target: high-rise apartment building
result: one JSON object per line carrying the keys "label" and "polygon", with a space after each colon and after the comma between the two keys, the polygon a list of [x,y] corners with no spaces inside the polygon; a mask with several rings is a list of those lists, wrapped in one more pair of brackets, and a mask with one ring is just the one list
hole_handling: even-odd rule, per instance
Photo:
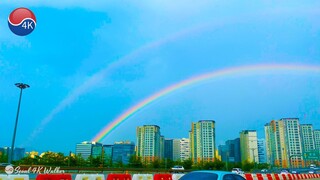
{"label": "high-rise apartment building", "polygon": [[241,158],[242,162],[248,161],[249,162],[259,163],[258,151],[257,134],[256,130],[245,130],[241,132],[240,133],[240,146]]}
{"label": "high-rise apartment building", "polygon": [[291,167],[295,167],[302,166],[303,164],[302,149],[302,145],[299,124],[299,119],[297,118],[284,118],[279,121],[283,121],[285,133],[286,135],[286,146],[289,148],[285,148],[288,150],[288,154],[289,166]]}
{"label": "high-rise apartment building", "polygon": [[266,158],[267,160],[266,155],[266,147],[265,140],[263,139],[258,139],[257,144],[258,142],[258,153],[259,163],[266,163]]}
{"label": "high-rise apartment building", "polygon": [[315,140],[313,127],[312,124],[301,124],[300,127],[301,137],[303,154],[304,160],[306,165],[309,165],[313,163],[313,161],[318,160],[319,152],[316,148],[315,144]]}
{"label": "high-rise apartment building", "polygon": [[285,118],[278,120],[274,120],[269,123],[265,125],[265,131],[267,155],[267,162],[273,165],[283,167],[282,168],[303,166],[304,164],[303,159],[301,138],[299,120],[298,118]]}
{"label": "high-rise apartment building", "polygon": [[135,145],[133,142],[129,141],[122,141],[118,142],[115,142],[112,149],[112,159],[113,163],[121,163],[126,165],[129,164],[130,157],[134,155],[135,151]]}
{"label": "high-rise apartment building", "polygon": [[192,127],[190,132],[189,134],[191,150],[191,157],[194,163],[196,163],[202,161],[214,161],[216,148],[215,145],[215,121],[211,120],[201,120],[195,123],[192,123]]}
{"label": "high-rise apartment building", "polygon": [[186,160],[190,159],[190,142],[189,138],[184,138],[180,139],[180,159],[182,162]]}
{"label": "high-rise apartment building", "polygon": [[[279,140],[284,138],[280,138],[279,127],[279,122],[277,121],[272,121],[269,123],[265,124],[264,128],[266,145],[267,163],[273,165],[280,166],[280,161],[279,163],[280,158],[279,153],[277,153],[280,146],[277,144],[279,144]],[[282,134],[283,136],[283,133]],[[282,165],[281,166],[282,168]]]}
{"label": "high-rise apartment building", "polygon": [[165,139],[165,153],[164,158],[166,159],[170,159],[176,161],[180,160],[182,161],[186,160],[190,158],[190,142],[189,138],[183,138],[181,139]]}
{"label": "high-rise apartment building", "polygon": [[173,161],[177,161],[180,160],[180,139],[173,139]]}
{"label": "high-rise apartment building", "polygon": [[161,136],[160,131],[160,127],[156,125],[143,125],[145,126],[141,126],[137,127],[137,132],[136,130],[137,136],[137,142],[136,140],[137,146],[137,151],[136,153],[139,158],[140,156],[145,163],[150,162],[160,158],[161,150],[161,143],[160,138]]}
{"label": "high-rise apartment building", "polygon": [[303,151],[306,152],[314,151],[315,150],[315,146],[314,135],[313,126],[310,124],[301,124],[300,127],[301,136],[302,144]]}
{"label": "high-rise apartment building", "polygon": [[228,152],[228,158],[229,162],[241,162],[241,158],[240,143],[240,138],[235,138],[237,139],[231,140],[226,141],[226,144]]}
{"label": "high-rise apartment building", "polygon": [[220,160],[224,162],[229,162],[229,155],[228,146],[226,145],[219,145],[218,148],[218,152]]}
{"label": "high-rise apartment building", "polygon": [[159,158],[162,159],[164,159],[165,147],[164,148],[165,144],[165,137],[164,136],[160,136],[160,154]]}
{"label": "high-rise apartment building", "polygon": [[173,160],[173,139],[165,139],[164,144],[164,158],[167,159]]}
{"label": "high-rise apartment building", "polygon": [[314,137],[315,143],[315,147],[320,153],[320,130],[314,130]]}
{"label": "high-rise apartment building", "polygon": [[219,155],[221,156],[221,160],[225,162],[241,162],[240,142],[240,138],[237,138],[233,140],[227,140],[225,143],[225,145],[220,145],[218,149],[219,149]]}
{"label": "high-rise apartment building", "polygon": [[94,157],[98,157],[102,155],[102,145],[101,143],[93,142],[84,141],[84,142],[76,144],[76,155],[80,155],[82,158],[87,159],[91,156]]}
{"label": "high-rise apartment building", "polygon": [[319,165],[320,158],[319,160],[320,154],[320,130],[314,130],[313,135],[314,133],[314,141],[315,147],[314,151],[309,153],[309,155],[312,154],[312,156],[308,156],[309,163],[308,161],[307,163],[308,165],[313,164],[317,162],[318,162]]}

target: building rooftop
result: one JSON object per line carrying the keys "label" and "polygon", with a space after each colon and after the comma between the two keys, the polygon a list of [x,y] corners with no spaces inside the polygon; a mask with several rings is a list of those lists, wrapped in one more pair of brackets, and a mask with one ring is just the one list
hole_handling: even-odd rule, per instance
{"label": "building rooftop", "polygon": [[299,118],[282,118],[279,120],[299,120]]}
{"label": "building rooftop", "polygon": [[143,125],[143,127],[150,127],[150,126],[154,127],[158,127],[159,129],[161,128],[157,125]]}
{"label": "building rooftop", "polygon": [[135,144],[131,141],[128,140],[124,141],[120,141],[113,143],[116,144]]}
{"label": "building rooftop", "polygon": [[215,121],[213,120],[200,120],[197,122],[214,122],[215,124]]}
{"label": "building rooftop", "polygon": [[243,133],[241,132],[245,133],[252,132],[256,132],[256,130],[243,130],[239,133]]}

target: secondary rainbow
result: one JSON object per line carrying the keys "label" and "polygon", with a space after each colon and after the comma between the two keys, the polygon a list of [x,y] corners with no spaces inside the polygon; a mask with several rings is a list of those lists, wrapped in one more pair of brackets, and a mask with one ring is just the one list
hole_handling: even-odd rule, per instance
{"label": "secondary rainbow", "polygon": [[140,110],[159,99],[178,90],[203,82],[215,79],[215,78],[235,75],[255,73],[263,72],[268,71],[279,71],[284,72],[293,71],[311,72],[320,73],[320,66],[316,65],[302,64],[258,64],[256,65],[252,65],[232,67],[213,71],[208,73],[201,74],[181,81],[177,83],[167,87],[159,91],[144,99],[138,103],[128,109],[120,115],[110,123],[105,126],[91,141],[99,142],[105,138],[105,137],[122,123]]}

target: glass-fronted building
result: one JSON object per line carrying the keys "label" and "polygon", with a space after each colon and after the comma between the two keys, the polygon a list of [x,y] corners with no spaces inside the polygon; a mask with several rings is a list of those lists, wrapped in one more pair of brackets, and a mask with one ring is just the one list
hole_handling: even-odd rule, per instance
{"label": "glass-fronted building", "polygon": [[125,164],[123,165],[129,164],[130,157],[134,155],[135,153],[135,145],[133,142],[127,141],[122,141],[120,142],[115,142],[112,149],[112,159],[113,163],[120,163]]}
{"label": "glass-fronted building", "polygon": [[101,157],[102,153],[102,145],[101,143],[93,142],[84,141],[84,142],[76,144],[76,155],[80,155],[82,158],[87,159],[91,156],[94,157]]}

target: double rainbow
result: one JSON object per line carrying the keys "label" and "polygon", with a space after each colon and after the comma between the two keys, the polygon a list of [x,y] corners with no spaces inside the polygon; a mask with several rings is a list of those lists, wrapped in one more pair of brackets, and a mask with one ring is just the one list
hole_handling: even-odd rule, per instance
{"label": "double rainbow", "polygon": [[274,71],[289,72],[287,71],[301,72],[320,73],[320,65],[298,64],[258,64],[256,65],[252,65],[232,67],[214,71],[208,73],[202,74],[189,78],[167,87],[159,91],[144,99],[138,103],[128,109],[120,115],[110,123],[105,126],[92,140],[96,142],[101,142],[105,137],[122,123],[133,115],[138,111],[149,105],[159,99],[180,89],[188,87],[196,84],[214,79],[220,77],[224,77],[232,75],[248,74],[253,73],[258,73],[268,71]]}

